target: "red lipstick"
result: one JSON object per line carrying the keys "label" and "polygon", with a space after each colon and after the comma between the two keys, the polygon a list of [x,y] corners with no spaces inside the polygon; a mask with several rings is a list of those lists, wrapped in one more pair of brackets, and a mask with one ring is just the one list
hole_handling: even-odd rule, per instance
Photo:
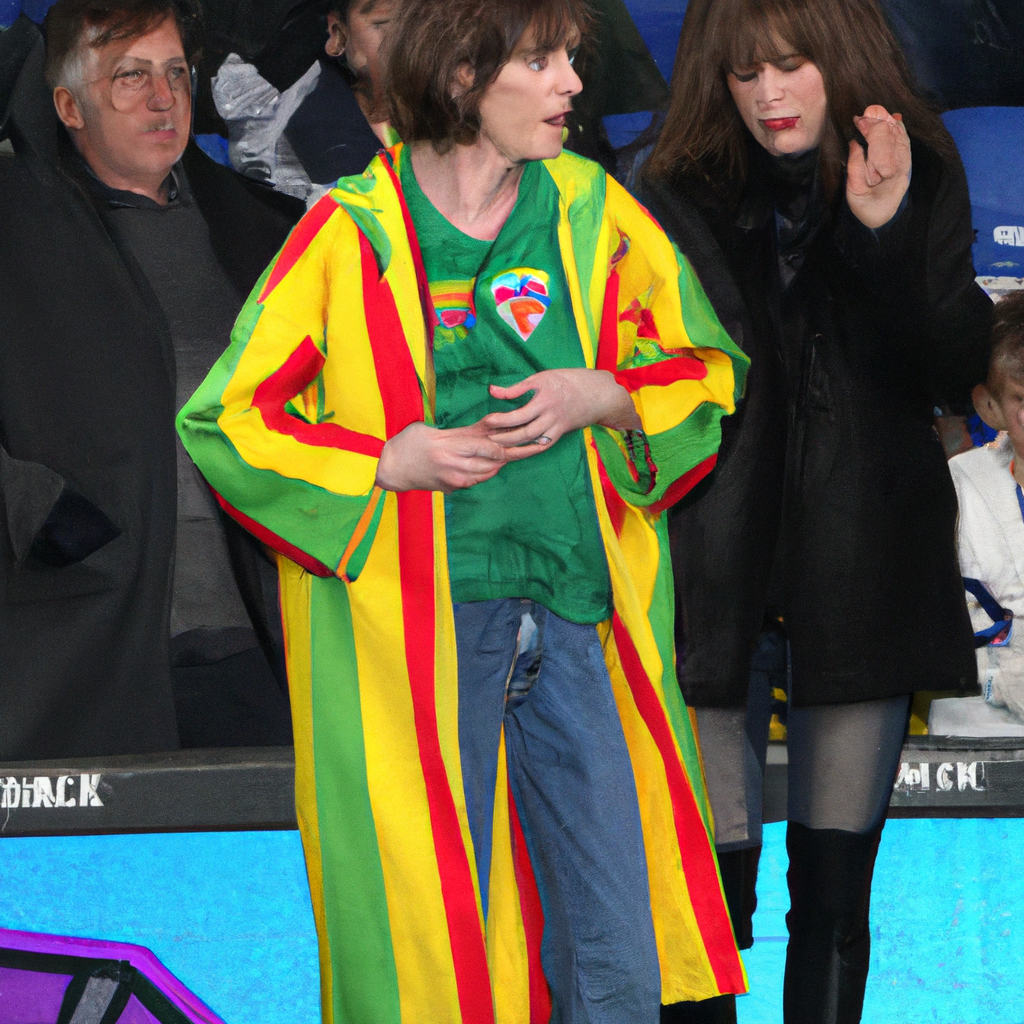
{"label": "red lipstick", "polygon": [[799,117],[784,117],[786,118],[767,119],[763,120],[762,124],[771,131],[779,131],[793,128],[798,124]]}

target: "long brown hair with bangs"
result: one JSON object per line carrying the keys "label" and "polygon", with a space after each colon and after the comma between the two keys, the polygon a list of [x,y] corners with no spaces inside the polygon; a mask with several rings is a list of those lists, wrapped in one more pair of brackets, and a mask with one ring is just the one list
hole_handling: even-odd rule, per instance
{"label": "long brown hair with bangs", "polygon": [[678,45],[671,86],[671,101],[662,133],[642,173],[669,181],[678,174],[697,171],[723,193],[737,193],[746,179],[749,135],[729,92],[725,75],[732,70],[773,62],[795,53],[814,63],[822,75],[829,109],[819,149],[819,173],[825,193],[830,199],[844,181],[850,141],[857,136],[853,119],[873,103],[902,114],[909,134],[942,154],[948,154],[954,146],[937,113],[915,92],[905,58],[875,0],[690,0]]}
{"label": "long brown hair with bangs", "polygon": [[584,0],[405,0],[382,45],[381,57],[384,76],[384,113],[404,142],[429,141],[440,154],[457,144],[469,145],[476,141],[480,130],[479,108],[482,96],[529,32],[529,45],[540,53],[557,50],[576,38],[585,36],[592,18]]}

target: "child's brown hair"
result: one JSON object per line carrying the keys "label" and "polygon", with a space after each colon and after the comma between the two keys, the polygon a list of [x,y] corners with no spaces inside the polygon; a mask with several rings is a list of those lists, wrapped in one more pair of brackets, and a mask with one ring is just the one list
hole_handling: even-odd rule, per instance
{"label": "child's brown hair", "polygon": [[989,391],[998,396],[1007,376],[1019,382],[1024,382],[1024,290],[1013,292],[994,305],[992,319],[992,347],[987,384]]}

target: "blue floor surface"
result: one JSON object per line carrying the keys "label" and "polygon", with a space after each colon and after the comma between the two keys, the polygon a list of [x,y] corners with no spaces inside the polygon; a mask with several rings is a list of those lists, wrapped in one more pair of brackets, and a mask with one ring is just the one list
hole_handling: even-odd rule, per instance
{"label": "blue floor surface", "polygon": [[229,1024],[315,1024],[320,1020],[315,933],[298,832],[287,831],[0,839],[0,927],[130,942],[150,948],[162,962]]}
{"label": "blue floor surface", "polygon": [[[1024,1024],[1024,928],[1018,923],[1024,910],[1024,819],[901,819],[888,821],[883,833],[872,894],[872,958],[862,1024]],[[758,886],[759,906],[754,922],[755,946],[744,954],[751,985],[750,994],[738,1000],[738,1024],[782,1024],[781,1002],[788,900],[785,884],[785,824],[767,825]]]}
{"label": "blue floor surface", "polygon": [[[316,1024],[318,1017],[316,944],[298,836],[295,831],[0,839],[0,927],[127,941],[146,946],[230,1024]],[[888,822],[878,858],[872,908],[872,964],[863,1024],[1024,1024],[1024,929],[1016,923],[1024,904],[1024,820],[926,819]],[[766,826],[753,949],[744,954],[752,992],[738,1001],[739,1024],[780,1024],[786,912],[784,824]]]}

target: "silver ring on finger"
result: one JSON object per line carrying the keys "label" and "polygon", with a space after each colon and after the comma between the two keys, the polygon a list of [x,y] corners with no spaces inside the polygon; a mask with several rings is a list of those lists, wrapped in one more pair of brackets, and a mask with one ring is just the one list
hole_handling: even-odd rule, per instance
{"label": "silver ring on finger", "polygon": [[539,435],[533,442],[533,444],[544,446],[551,444],[551,438],[545,435]]}

